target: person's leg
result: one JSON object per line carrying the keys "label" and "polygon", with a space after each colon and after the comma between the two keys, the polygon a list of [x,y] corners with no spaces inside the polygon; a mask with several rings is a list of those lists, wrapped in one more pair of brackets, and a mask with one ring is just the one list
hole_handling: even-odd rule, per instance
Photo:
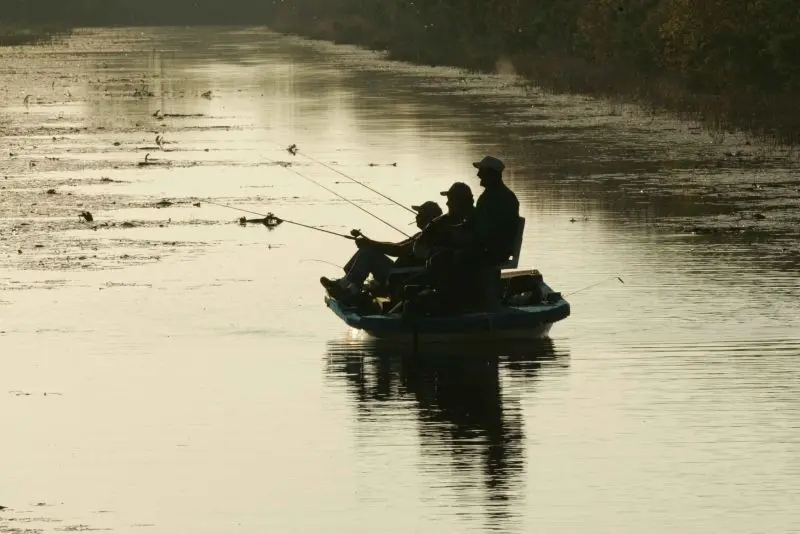
{"label": "person's leg", "polygon": [[358,251],[347,265],[345,265],[346,273],[345,278],[350,282],[357,286],[361,287],[370,274],[380,283],[385,283],[393,266],[393,261],[386,256],[370,248],[363,248]]}
{"label": "person's leg", "polygon": [[393,264],[389,258],[372,249],[362,248],[357,251],[344,267],[345,276],[337,280],[332,280],[325,277],[320,278],[321,283],[332,297],[347,302],[358,296],[367,277],[371,274],[380,282],[385,283]]}
{"label": "person's leg", "polygon": [[363,258],[365,249],[358,249],[343,267],[345,275],[343,278],[352,283],[359,285],[366,279],[369,273],[366,267],[366,263]]}

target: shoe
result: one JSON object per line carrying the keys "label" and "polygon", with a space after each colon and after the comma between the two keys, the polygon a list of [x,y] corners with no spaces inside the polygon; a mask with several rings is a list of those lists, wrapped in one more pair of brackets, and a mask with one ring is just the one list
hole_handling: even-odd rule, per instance
{"label": "shoe", "polygon": [[351,303],[358,294],[357,290],[353,284],[345,279],[333,280],[329,279],[326,277],[321,277],[320,282],[331,297],[342,302],[347,304]]}

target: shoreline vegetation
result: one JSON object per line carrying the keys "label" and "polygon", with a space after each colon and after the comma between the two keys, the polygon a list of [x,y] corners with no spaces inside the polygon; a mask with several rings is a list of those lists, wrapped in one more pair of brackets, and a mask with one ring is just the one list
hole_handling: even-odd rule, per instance
{"label": "shoreline vegetation", "polygon": [[28,45],[36,45],[50,42],[56,38],[68,35],[70,30],[63,27],[48,26],[42,27],[29,27],[7,26],[0,21],[0,47],[8,47]]}
{"label": "shoreline vegetation", "polygon": [[[389,58],[421,64],[459,67],[474,71],[512,73],[530,80],[532,85],[556,92],[578,93],[636,103],[652,111],[667,111],[720,132],[738,130],[779,143],[800,144],[800,109],[793,103],[800,92],[800,9],[795,0],[541,0],[225,0],[173,0],[167,5],[161,0],[25,0],[0,5],[0,28],[57,25],[75,26],[220,25],[265,25],[274,31],[386,51]],[[3,31],[7,41],[28,39]]]}
{"label": "shoreline vegetation", "polygon": [[285,0],[269,25],[275,31],[387,51],[389,58],[429,65],[447,65],[475,71],[518,74],[544,90],[584,94],[636,103],[652,112],[664,111],[722,132],[739,130],[776,143],[800,144],[800,110],[795,103],[800,90],[800,8],[793,1],[773,0],[587,0],[416,0],[373,0],[371,7],[352,0]]}

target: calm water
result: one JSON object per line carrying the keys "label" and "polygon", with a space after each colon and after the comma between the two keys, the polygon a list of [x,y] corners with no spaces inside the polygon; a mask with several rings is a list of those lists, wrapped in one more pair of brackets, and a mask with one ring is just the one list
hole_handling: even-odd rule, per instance
{"label": "calm water", "polygon": [[[0,193],[0,474],[0,532],[106,529],[123,532],[659,532],[800,532],[800,323],[798,167],[792,155],[608,103],[539,93],[510,78],[394,64],[359,50],[277,36],[262,30],[183,29],[82,31],[57,47],[0,50],[2,186]],[[399,234],[304,178],[316,180],[410,232],[413,216],[302,154],[364,181],[408,206],[433,198],[457,179],[480,191],[470,163],[487,153],[503,157],[528,222],[520,267],[538,267],[552,286],[566,294],[602,282],[569,298],[574,313],[539,345],[439,347],[410,360],[404,349],[357,339],[325,308],[318,277],[335,274],[354,249],[349,241],[285,224],[274,230],[235,224],[241,213],[204,203],[208,199],[339,231],[359,228],[374,238],[395,239]],[[724,155],[737,150],[749,151],[745,162]],[[92,211],[93,224],[78,221],[82,210]],[[297,157],[283,150],[292,142],[301,148]],[[139,166],[146,154],[158,164]]]}

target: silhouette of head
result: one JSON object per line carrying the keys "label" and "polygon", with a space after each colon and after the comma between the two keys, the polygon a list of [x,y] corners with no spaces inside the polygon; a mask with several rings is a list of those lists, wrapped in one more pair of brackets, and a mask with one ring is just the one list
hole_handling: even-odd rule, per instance
{"label": "silhouette of head", "polygon": [[435,202],[431,201],[427,201],[422,204],[417,206],[410,206],[417,214],[415,220],[416,224],[419,229],[423,229],[434,219],[443,213],[441,207]]}
{"label": "silhouette of head", "polygon": [[474,200],[472,192],[470,188],[466,183],[460,182],[454,182],[448,190],[440,193],[443,196],[447,196],[447,202],[448,212],[455,217],[463,216],[474,206]]}
{"label": "silhouette of head", "polygon": [[477,175],[480,179],[480,185],[486,187],[498,184],[502,181],[502,173],[505,168],[504,162],[492,156],[487,156],[478,162],[473,162],[473,166],[478,170]]}

